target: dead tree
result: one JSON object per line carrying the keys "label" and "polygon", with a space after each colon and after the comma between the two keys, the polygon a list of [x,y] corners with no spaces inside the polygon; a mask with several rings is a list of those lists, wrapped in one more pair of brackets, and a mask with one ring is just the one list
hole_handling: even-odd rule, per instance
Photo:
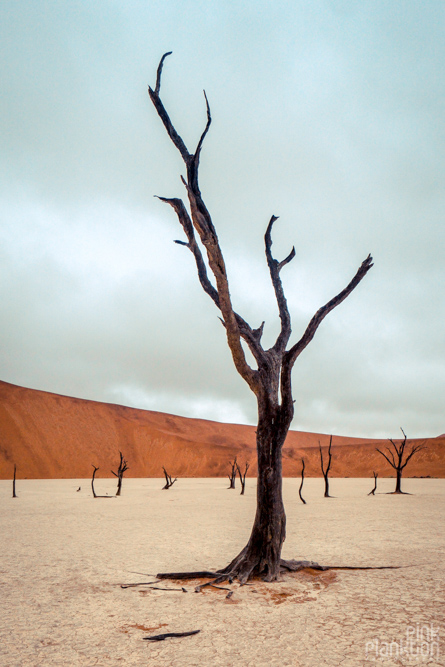
{"label": "dead tree", "polygon": [[94,485],[94,481],[96,472],[100,469],[92,464],[93,470],[92,480],[91,484],[92,488],[93,497],[96,498],[98,497],[95,492]]}
{"label": "dead tree", "polygon": [[321,464],[321,468],[325,483],[325,488],[324,497],[331,497],[329,493],[329,481],[328,477],[331,465],[332,456],[331,454],[332,438],[331,434],[328,450],[328,461],[326,469],[324,467],[323,455],[321,445],[319,440],[319,447]]}
{"label": "dead tree", "polygon": [[177,480],[177,478],[176,477],[173,481],[172,478],[167,472],[165,468],[163,467],[164,474],[165,476],[166,482],[165,486],[162,487],[162,490],[168,490]]}
{"label": "dead tree", "polygon": [[235,457],[234,461],[230,464],[231,466],[231,474],[229,475],[228,476],[230,483],[229,489],[235,489],[235,485],[237,472],[237,457]]}
{"label": "dead tree", "polygon": [[374,480],[374,488],[368,493],[368,497],[370,495],[375,495],[375,493],[377,488],[377,484],[378,472],[377,474],[374,470],[373,472]]}
{"label": "dead tree", "polygon": [[13,484],[13,491],[12,496],[13,498],[17,498],[16,491],[16,464],[14,464]]}
{"label": "dead tree", "polygon": [[237,470],[237,471],[239,475],[241,486],[241,491],[240,495],[244,495],[245,489],[245,483],[247,472],[249,468],[249,464],[250,463],[246,462],[245,467],[244,474],[242,473],[240,468],[238,464],[236,464]]}
{"label": "dead tree", "polygon": [[391,439],[388,439],[392,446],[392,448],[387,445],[387,454],[383,451],[377,448],[377,450],[387,461],[396,472],[396,487],[393,493],[398,494],[406,493],[401,490],[401,484],[402,474],[404,469],[412,457],[418,452],[425,449],[424,443],[420,443],[417,445],[412,445],[409,453],[405,451],[407,444],[407,436],[401,427],[400,429],[405,437],[398,444]]}
{"label": "dead tree", "polygon": [[118,484],[117,489],[116,496],[120,496],[121,494],[122,482],[123,476],[126,470],[128,470],[128,466],[127,462],[123,457],[123,456],[122,452],[118,452],[120,453],[120,461],[117,473],[113,471],[111,471],[113,475],[115,475],[118,479]]}
{"label": "dead tree", "polygon": [[[96,472],[100,469],[92,464],[93,470],[92,481],[91,483],[93,495],[94,498],[111,498],[114,496],[104,495],[99,495],[95,494],[94,483]],[[79,489],[77,490],[80,490],[80,486]]]}
{"label": "dead tree", "polygon": [[302,464],[301,479],[301,483],[299,489],[299,494],[300,500],[304,503],[302,504],[306,504],[306,502],[302,496],[302,490],[304,481],[304,477],[305,463],[304,458],[302,458]]}
{"label": "dead tree", "polygon": [[[285,514],[282,497],[282,450],[294,413],[291,383],[291,372],[296,360],[313,338],[321,322],[331,311],[348,297],[372,267],[371,254],[365,259],[348,285],[315,313],[300,339],[288,347],[291,334],[291,320],[280,275],[281,271],[295,256],[295,248],[280,262],[272,256],[272,229],[277,217],[273,215],[268,223],[265,235],[265,253],[281,322],[280,333],[270,349],[265,349],[261,342],[265,322],[253,329],[233,308],[225,264],[217,233],[199,188],[198,173],[201,150],[211,124],[211,113],[207,97],[204,91],[207,121],[194,153],[190,152],[175,128],[160,98],[161,78],[164,61],[171,52],[163,54],[158,67],[155,87],[148,90],[150,98],[171,140],[185,163],[186,177],[182,177],[189,203],[189,211],[181,198],[159,198],[174,209],[186,238],[177,242],[187,248],[194,257],[200,284],[219,310],[235,368],[255,395],[258,406],[258,422],[256,437],[258,465],[257,510],[249,542],[224,569],[218,571],[218,576],[237,578],[242,583],[255,574],[263,575],[266,581],[278,580],[282,568],[299,567],[281,559],[281,551],[285,536]],[[249,366],[243,345],[247,345],[256,363],[256,367]],[[202,243],[204,255],[198,241]]]}

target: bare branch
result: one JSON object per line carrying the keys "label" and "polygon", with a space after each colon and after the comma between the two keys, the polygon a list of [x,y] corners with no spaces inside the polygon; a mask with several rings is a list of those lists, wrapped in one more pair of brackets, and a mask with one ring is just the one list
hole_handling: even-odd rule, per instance
{"label": "bare branch", "polygon": [[212,119],[211,116],[210,108],[207,96],[205,90],[203,92],[205,97],[207,117],[207,123],[198,143],[194,156],[195,165],[196,169],[198,166],[200,154],[205,137],[210,127]]}
{"label": "bare branch", "polygon": [[155,92],[158,96],[159,95],[161,82],[161,78],[162,70],[165,58],[173,53],[172,52],[171,50],[170,52],[166,52],[162,57],[160,62],[158,66],[157,73]]}
{"label": "bare branch", "polygon": [[384,452],[377,448],[376,447],[376,451],[378,451],[388,462],[395,470],[397,468],[396,464],[390,460]]}
{"label": "bare branch", "polygon": [[164,125],[170,138],[180,153],[185,163],[188,164],[191,156],[182,139],[176,131],[162,102],[159,96],[161,81],[161,77],[163,65],[165,58],[173,52],[168,52],[162,56],[162,57],[158,67],[155,91],[150,87],[148,87],[149,96],[156,109],[156,110]]}
{"label": "bare branch", "polygon": [[284,351],[289,339],[291,332],[291,320],[280,276],[280,272],[281,268],[292,260],[295,255],[295,250],[293,247],[290,254],[280,263],[273,258],[271,250],[272,242],[271,232],[274,222],[279,218],[272,216],[270,220],[264,237],[265,243],[265,250],[267,262],[269,268],[271,279],[275,293],[278,306],[281,323],[281,330],[274,347],[276,351]]}
{"label": "bare branch", "polygon": [[426,448],[423,442],[421,444],[414,446],[409,454],[406,458],[406,459],[404,463],[401,467],[401,469],[404,469],[407,464],[414,454],[425,449],[427,449]]}
{"label": "bare branch", "polygon": [[369,255],[362,263],[354,277],[344,290],[332,299],[324,306],[320,308],[311,320],[302,337],[286,354],[286,362],[292,367],[296,359],[310,342],[313,338],[319,326],[324,318],[337,306],[344,301],[361,281],[373,265],[371,255]]}

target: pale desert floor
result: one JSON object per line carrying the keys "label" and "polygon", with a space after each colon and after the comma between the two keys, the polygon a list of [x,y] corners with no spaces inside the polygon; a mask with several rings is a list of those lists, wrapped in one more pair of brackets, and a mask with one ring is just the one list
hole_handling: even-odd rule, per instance
{"label": "pale desert floor", "polygon": [[[395,480],[379,480],[379,495],[368,497],[372,480],[331,479],[332,500],[323,498],[323,480],[305,479],[306,507],[298,499],[299,480],[284,479],[284,496],[287,515],[287,535],[283,557],[308,559],[331,565],[405,566],[396,570],[305,572],[287,576],[278,584],[231,585],[234,594],[227,600],[227,591],[208,588],[195,594],[193,582],[164,582],[159,585],[177,590],[182,584],[188,592],[154,590],[144,587],[122,589],[119,584],[155,580],[151,575],[164,571],[215,569],[225,566],[247,542],[255,510],[255,484],[249,478],[245,497],[227,489],[227,479],[181,479],[168,491],[161,491],[162,479],[124,479],[122,497],[93,500],[89,480],[17,480],[18,499],[11,499],[12,482],[0,482],[0,663],[1,667],[172,666],[248,666],[354,667],[380,665],[445,665],[445,480],[404,480],[404,488],[415,495],[394,496],[382,494],[393,489]],[[199,635],[153,643],[142,639],[147,635],[200,629]],[[97,479],[96,492],[114,494],[116,486],[114,479]],[[407,630],[413,641],[406,646]]]}

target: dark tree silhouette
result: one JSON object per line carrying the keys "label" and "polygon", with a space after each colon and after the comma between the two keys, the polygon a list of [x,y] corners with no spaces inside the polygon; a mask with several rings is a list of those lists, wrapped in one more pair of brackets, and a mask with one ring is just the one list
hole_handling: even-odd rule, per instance
{"label": "dark tree silhouette", "polygon": [[370,495],[375,495],[375,493],[377,488],[377,484],[378,472],[377,474],[374,470],[373,472],[374,480],[374,488],[367,494]]}
{"label": "dark tree silhouette", "polygon": [[321,468],[325,483],[325,488],[324,497],[331,497],[329,493],[329,481],[328,477],[331,465],[332,456],[331,452],[332,440],[332,436],[331,434],[328,450],[328,462],[325,470],[322,450],[321,445],[319,440],[319,448],[320,454]]}
{"label": "dark tree silhouette", "polygon": [[237,470],[237,471],[239,475],[241,486],[241,490],[240,495],[244,495],[245,489],[245,483],[247,472],[249,468],[249,462],[246,462],[245,467],[244,473],[242,473],[240,468],[238,464],[236,464]]}
{"label": "dark tree silhouette", "polygon": [[305,463],[304,458],[302,458],[302,464],[301,479],[301,483],[299,489],[299,494],[300,500],[304,503],[302,504],[306,504],[306,502],[302,496],[302,490],[304,481],[304,477]]}
{"label": "dark tree silhouette", "polygon": [[163,467],[164,474],[165,476],[166,482],[165,486],[162,487],[162,490],[168,490],[177,480],[177,478],[175,478],[172,482],[172,477],[168,474],[165,468]]}
{"label": "dark tree silhouette", "polygon": [[17,498],[16,491],[16,464],[14,464],[13,484],[13,491],[12,496],[13,498]]}
{"label": "dark tree silhouette", "polygon": [[230,484],[229,489],[235,489],[235,485],[237,472],[237,457],[235,457],[234,461],[230,463],[231,467],[231,474],[229,475],[228,476]]}
{"label": "dark tree silhouette", "polygon": [[[291,374],[295,361],[311,341],[324,318],[350,295],[371,268],[372,260],[370,255],[364,260],[353,278],[346,287],[317,311],[299,340],[288,348],[291,332],[291,320],[280,275],[281,271],[295,256],[295,248],[280,262],[272,256],[272,229],[277,217],[271,217],[265,233],[265,254],[277,303],[281,325],[278,337],[270,349],[265,349],[261,342],[264,322],[257,328],[253,328],[233,309],[225,263],[216,230],[202,197],[198,182],[198,167],[203,143],[211,124],[210,106],[204,91],[207,114],[207,122],[194,153],[190,152],[173,125],[160,97],[161,77],[164,61],[171,52],[163,55],[158,67],[155,88],[148,87],[149,96],[171,140],[183,159],[186,169],[186,178],[182,177],[190,207],[189,212],[181,198],[159,198],[173,208],[183,229],[186,240],[176,241],[189,249],[194,258],[201,286],[219,310],[235,368],[255,395],[258,406],[258,422],[256,437],[258,465],[257,482],[257,510],[249,541],[237,556],[223,569],[214,574],[218,576],[236,578],[243,583],[253,575],[263,575],[266,581],[278,580],[282,568],[301,569],[301,563],[281,560],[281,551],[285,536],[285,514],[282,497],[282,450],[294,413],[291,382]],[[256,363],[256,367],[251,367],[247,361],[243,344],[247,345]],[[207,265],[198,240],[203,244]],[[213,283],[208,273],[207,263],[213,277]],[[164,578],[169,577],[173,573],[164,573]]]}
{"label": "dark tree silhouette", "polygon": [[[102,495],[98,495],[95,493],[94,484],[96,472],[100,469],[92,464],[93,470],[92,481],[91,483],[93,495],[94,498],[110,498],[114,496]],[[79,489],[77,490],[80,490],[80,486]]]}
{"label": "dark tree silhouette", "polygon": [[117,489],[116,496],[121,496],[122,481],[124,473],[128,470],[128,465],[127,461],[123,457],[122,451],[118,453],[120,453],[120,460],[118,469],[117,473],[113,471],[110,472],[118,478],[118,484]]}
{"label": "dark tree silhouette", "polygon": [[93,496],[95,498],[99,497],[95,494],[94,483],[96,472],[100,469],[92,464],[93,470],[92,480],[91,484],[92,488]]}
{"label": "dark tree silhouette", "polygon": [[386,446],[387,453],[377,448],[377,450],[387,461],[396,472],[396,487],[393,493],[400,494],[406,493],[401,490],[401,484],[402,474],[404,469],[412,457],[418,452],[426,448],[423,442],[416,445],[413,444],[410,451],[405,451],[408,443],[406,434],[401,427],[400,429],[405,437],[398,444],[391,439],[389,441],[393,447]]}

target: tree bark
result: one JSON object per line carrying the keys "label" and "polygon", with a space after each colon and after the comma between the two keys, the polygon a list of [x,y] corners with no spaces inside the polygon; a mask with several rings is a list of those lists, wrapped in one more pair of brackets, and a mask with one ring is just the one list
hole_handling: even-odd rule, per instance
{"label": "tree bark", "polygon": [[269,406],[264,406],[259,401],[259,410],[260,414],[257,431],[257,456],[258,462],[257,485],[257,507],[254,522],[249,540],[245,547],[227,567],[217,572],[237,577],[242,584],[253,575],[262,575],[265,581],[277,580],[280,575],[280,565],[282,545],[285,539],[286,517],[282,497],[282,449],[287,431],[283,434],[283,429],[277,422],[279,410],[270,410]]}
{"label": "tree bark", "polygon": [[401,488],[402,473],[402,469],[399,467],[397,467],[396,472],[396,487],[394,493],[402,493]]}

